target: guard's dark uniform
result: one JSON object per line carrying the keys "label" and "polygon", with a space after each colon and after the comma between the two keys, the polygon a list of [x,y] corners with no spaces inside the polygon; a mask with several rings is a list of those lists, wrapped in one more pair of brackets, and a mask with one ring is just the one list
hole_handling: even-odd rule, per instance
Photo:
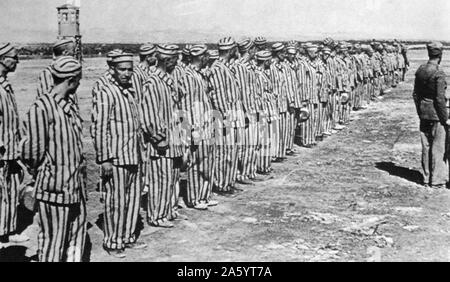
{"label": "guard's dark uniform", "polygon": [[[445,92],[447,86],[444,73],[436,62],[430,61],[426,64],[420,66],[416,74],[415,84],[413,96],[420,120],[420,127],[422,146],[422,164],[424,172],[424,184],[429,184],[433,186],[446,184],[447,180],[447,171],[445,155],[446,123],[448,119],[448,114],[446,104]],[[428,48],[434,48],[429,46]]]}

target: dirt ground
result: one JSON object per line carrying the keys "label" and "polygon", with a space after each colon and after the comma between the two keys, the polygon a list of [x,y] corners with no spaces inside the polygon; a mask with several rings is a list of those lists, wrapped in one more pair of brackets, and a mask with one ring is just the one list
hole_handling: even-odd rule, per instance
{"label": "dirt ground", "polygon": [[[411,96],[414,71],[409,71],[406,82],[400,85],[382,100],[371,104],[369,109],[353,113],[350,126],[311,149],[296,147],[297,154],[282,163],[274,164],[274,172],[270,179],[252,186],[239,186],[245,190],[231,198],[216,196],[220,204],[204,212],[188,209],[180,210],[188,219],[176,221],[174,229],[159,229],[145,226],[139,238],[148,244],[147,250],[128,250],[126,261],[450,261],[450,190],[432,190],[421,186],[419,123]],[[98,225],[103,206],[99,202],[99,194],[95,189],[98,178],[98,168],[94,163],[92,142],[88,134],[90,103],[89,89],[94,78],[104,71],[103,60],[93,59],[88,61],[84,72],[85,78],[80,91],[82,113],[85,120],[85,142],[86,154],[89,161],[89,200],[88,205],[89,241],[86,258],[91,261],[115,261],[101,249],[102,232]],[[35,78],[40,68],[49,61],[28,61],[21,64],[17,73],[11,78],[18,97],[21,114],[25,113],[34,95]],[[23,246],[12,246],[0,252],[0,260],[27,260],[36,253],[37,226],[35,222],[24,231],[33,239]],[[425,52],[411,52],[412,70],[425,60]],[[445,61],[444,66],[450,74],[450,61]],[[18,80],[25,77],[26,82]]]}

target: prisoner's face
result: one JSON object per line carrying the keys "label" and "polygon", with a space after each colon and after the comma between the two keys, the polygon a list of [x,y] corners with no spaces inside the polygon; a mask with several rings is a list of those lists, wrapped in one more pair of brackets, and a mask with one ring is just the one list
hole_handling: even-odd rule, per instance
{"label": "prisoner's face", "polygon": [[120,62],[122,63],[117,63],[113,68],[113,76],[117,82],[121,85],[126,85],[130,84],[132,73],[133,75],[133,63],[131,62]]}

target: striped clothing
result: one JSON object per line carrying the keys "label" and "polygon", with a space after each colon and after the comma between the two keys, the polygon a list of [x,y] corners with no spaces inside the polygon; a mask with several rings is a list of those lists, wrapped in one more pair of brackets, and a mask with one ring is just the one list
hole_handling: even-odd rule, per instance
{"label": "striped clothing", "polygon": [[3,147],[5,151],[2,156],[0,154],[0,160],[15,160],[19,157],[17,155],[20,138],[20,129],[19,118],[16,100],[13,90],[8,80],[4,77],[0,77],[0,143],[0,147]]}
{"label": "striped clothing", "polygon": [[36,199],[39,200],[57,204],[68,204],[79,203],[84,192],[85,172],[82,139],[82,121],[76,108],[71,102],[53,94],[41,96],[31,107],[27,115],[27,124],[26,137],[22,147],[22,158],[30,162],[31,166],[35,168],[39,167],[39,172],[36,181]]}
{"label": "striped clothing", "polygon": [[83,196],[81,202],[69,205],[57,205],[42,201],[38,201],[38,225],[40,230],[38,234],[38,256],[39,262],[82,262],[87,230],[86,213],[86,205]]}
{"label": "striped clothing", "polygon": [[273,89],[273,93],[276,95],[279,112],[282,113],[287,112],[288,108],[287,87],[286,77],[285,75],[284,68],[282,63],[274,62],[270,68],[270,77]]}
{"label": "striped clothing", "polygon": [[207,81],[201,72],[194,66],[189,66],[186,70],[187,74],[186,85],[186,96],[181,101],[181,109],[187,117],[188,122],[194,130],[199,130],[201,133],[201,140],[207,140],[212,138],[212,113],[213,107],[209,99],[207,91],[208,89]]}
{"label": "striped clothing", "polygon": [[117,83],[109,71],[99,79],[92,92],[93,96],[92,121],[91,134],[94,141],[97,163],[112,162],[112,177],[107,178],[102,175],[101,180],[101,190],[105,192],[104,219],[104,233],[103,246],[110,249],[123,249],[127,243],[135,243],[135,232],[139,210],[141,190],[141,178],[139,165],[141,160],[141,134],[138,103],[136,98],[138,94],[133,87],[124,88]]}
{"label": "striped clothing", "polygon": [[219,111],[223,116],[223,117],[231,127],[243,127],[244,123],[238,85],[234,75],[231,70],[230,65],[225,63],[221,60],[217,60],[208,71],[208,83],[210,99],[214,109]]}
{"label": "striped clothing", "polygon": [[202,202],[207,202],[210,200],[213,183],[215,151],[214,146],[210,140],[212,137],[212,106],[207,95],[207,82],[199,69],[192,65],[186,67],[186,96],[182,98],[181,107],[187,117],[188,123],[188,128],[192,128],[192,132],[199,132],[198,140],[194,135],[190,136],[188,151],[187,184],[187,204],[192,207]]}
{"label": "striped clothing", "polygon": [[[37,94],[37,98],[42,97],[40,96],[45,95],[49,94],[54,86],[54,81],[53,76],[51,72],[51,67],[49,66],[43,70],[40,74],[38,80]],[[70,96],[73,101],[73,102],[78,108],[78,97],[76,93]]]}
{"label": "striped clothing", "polygon": [[[143,97],[141,105],[141,122],[145,139],[152,145],[147,146],[147,157],[157,157],[176,158],[182,156],[182,147],[180,131],[179,113],[180,97],[175,87],[175,83],[172,77],[168,74],[158,69],[150,76],[144,87]],[[157,152],[156,144],[165,139],[169,142],[169,148],[164,152]]]}
{"label": "striped clothing", "polygon": [[0,169],[0,236],[8,235],[15,231],[17,227],[17,208],[19,204],[19,189],[21,169],[15,162],[17,158],[20,136],[19,123],[19,119],[15,97],[11,86],[5,77],[0,77],[0,146],[4,152],[0,157],[0,161],[4,161],[3,165]]}
{"label": "striped clothing", "polygon": [[96,152],[96,160],[98,164],[108,161],[112,161],[116,165],[138,165],[140,161],[140,134],[139,111],[135,95],[137,95],[133,88],[125,88],[119,85],[112,76],[106,74],[93,89],[92,124],[91,135],[94,140],[94,145]]}
{"label": "striped clothing", "polygon": [[[222,114],[222,117],[216,117],[216,119],[224,118],[224,124],[219,124],[216,129],[218,129],[215,136],[217,144],[216,151],[214,179],[214,184],[219,191],[229,191],[236,181],[239,149],[237,143],[239,132],[235,129],[244,127],[244,118],[241,104],[239,88],[233,72],[231,71],[232,65],[225,63],[221,60],[217,60],[208,71],[208,76],[207,76],[210,98],[213,108]],[[226,128],[226,131],[220,132],[220,128]]]}
{"label": "striped clothing", "polygon": [[[157,69],[149,78],[144,87],[143,100],[141,106],[141,116],[143,129],[147,143],[147,153],[145,161],[145,180],[144,185],[149,188],[148,197],[147,219],[148,223],[157,226],[163,221],[176,219],[177,215],[177,204],[179,193],[180,166],[180,161],[182,154],[182,139],[179,118],[180,97],[183,90],[179,86],[169,74]],[[166,139],[168,143],[168,149],[163,151],[157,149],[157,144]]]}

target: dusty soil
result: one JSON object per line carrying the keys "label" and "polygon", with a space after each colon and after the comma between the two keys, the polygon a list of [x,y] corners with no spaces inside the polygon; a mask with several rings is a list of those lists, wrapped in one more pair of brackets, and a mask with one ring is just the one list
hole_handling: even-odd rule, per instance
{"label": "dusty soil", "polygon": [[[169,230],[144,226],[140,239],[148,243],[148,250],[130,250],[125,261],[450,261],[450,190],[432,190],[420,186],[420,143],[418,131],[418,120],[411,97],[413,78],[411,70],[406,81],[382,100],[371,104],[369,109],[355,112],[350,126],[311,149],[296,147],[297,155],[282,163],[274,164],[274,172],[270,179],[252,186],[240,186],[246,190],[231,198],[216,196],[221,205],[203,212],[187,209],[180,210],[189,219],[176,221],[176,227]],[[99,195],[95,190],[98,177],[98,168],[93,161],[92,143],[88,134],[90,102],[89,90],[95,77],[103,71],[103,62],[94,60],[88,62],[85,71],[86,79],[80,92],[83,116],[85,120],[86,152],[89,162],[89,192],[88,213],[90,242],[86,256],[90,261],[114,261],[101,248],[102,232],[98,225],[102,207],[99,201]],[[18,96],[21,113],[25,112],[34,96],[33,79],[21,84],[18,79],[24,74],[29,78],[37,76],[37,70],[48,62],[29,61],[22,63],[16,76],[12,78]],[[27,260],[36,253],[37,226],[34,222],[25,232],[33,239],[23,246],[12,246],[0,253],[0,260]],[[412,70],[424,61],[424,52],[413,52]],[[449,60],[443,64],[449,74]]]}

